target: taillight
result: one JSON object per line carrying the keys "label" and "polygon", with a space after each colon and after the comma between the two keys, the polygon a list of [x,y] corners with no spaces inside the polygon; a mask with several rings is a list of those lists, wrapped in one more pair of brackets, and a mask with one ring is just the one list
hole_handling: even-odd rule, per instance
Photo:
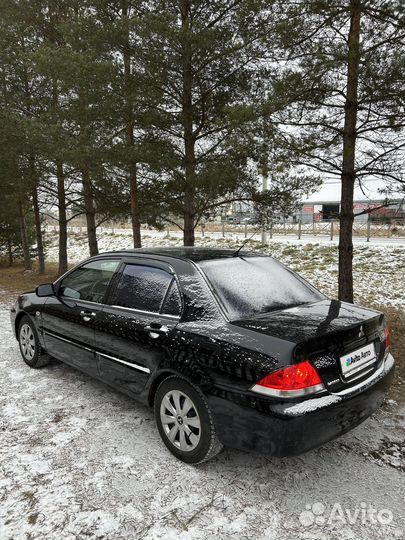
{"label": "taillight", "polygon": [[390,347],[391,341],[391,333],[389,328],[387,327],[384,328],[385,344],[385,348],[386,352],[388,352]]}
{"label": "taillight", "polygon": [[252,391],[266,395],[277,397],[299,397],[305,395],[319,392],[325,388],[318,372],[311,362],[305,361],[297,364],[280,369],[268,375],[262,379],[251,388]]}

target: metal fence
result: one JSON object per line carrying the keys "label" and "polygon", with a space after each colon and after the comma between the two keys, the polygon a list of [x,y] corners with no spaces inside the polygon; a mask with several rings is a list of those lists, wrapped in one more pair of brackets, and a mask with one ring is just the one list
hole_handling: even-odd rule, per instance
{"label": "metal fence", "polygon": [[[311,237],[334,240],[339,238],[340,229],[338,220],[302,224],[301,220],[295,223],[287,222],[269,224],[265,231],[265,238],[270,239],[274,237],[283,237],[287,239],[300,239]],[[247,223],[241,224],[229,223],[225,221],[221,223],[209,222],[200,224],[196,229],[196,236],[203,237],[207,235],[216,238],[232,236],[240,238],[249,238],[258,239],[263,238],[263,232],[259,226]],[[374,238],[399,239],[405,239],[405,222],[398,220],[394,223],[386,224],[374,223],[370,220],[366,222],[355,222],[353,228],[353,237],[363,239],[368,242]],[[131,234],[132,230],[130,223],[105,223],[97,228],[99,233],[125,234]],[[142,229],[142,235],[175,236],[182,236],[180,229],[172,225],[158,231],[145,225]],[[67,231],[86,235],[86,225],[80,220],[72,220]],[[58,230],[58,226],[49,224],[47,230]]]}
{"label": "metal fence", "polygon": [[[340,224],[338,220],[329,220],[331,221],[308,223],[304,224],[299,221],[296,223],[282,223],[270,224],[268,231],[270,238],[277,235],[288,236],[294,236],[299,239],[305,236],[324,237],[328,237],[332,240],[339,237],[340,231]],[[372,237],[389,238],[405,238],[405,222],[399,222],[388,224],[373,223],[371,220],[366,222],[354,222],[353,229],[353,236],[358,237],[362,237],[369,241]]]}

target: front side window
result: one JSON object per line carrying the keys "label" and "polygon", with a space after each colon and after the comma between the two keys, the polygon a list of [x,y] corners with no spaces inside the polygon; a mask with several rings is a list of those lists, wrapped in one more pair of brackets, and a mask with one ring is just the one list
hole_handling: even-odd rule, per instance
{"label": "front side window", "polygon": [[296,305],[318,301],[326,298],[319,291],[271,257],[233,257],[227,259],[204,261],[198,264],[207,277],[216,293],[227,310],[230,320],[234,320],[281,309],[285,309]]}
{"label": "front side window", "polygon": [[99,303],[103,301],[106,292],[112,278],[120,263],[120,260],[96,260],[88,263],[76,269],[63,279],[59,287],[59,295],[79,300],[84,300]]}
{"label": "front side window", "polygon": [[156,313],[160,312],[163,301],[174,278],[171,274],[161,269],[149,266],[136,264],[126,264],[112,294],[111,304],[118,306]]}

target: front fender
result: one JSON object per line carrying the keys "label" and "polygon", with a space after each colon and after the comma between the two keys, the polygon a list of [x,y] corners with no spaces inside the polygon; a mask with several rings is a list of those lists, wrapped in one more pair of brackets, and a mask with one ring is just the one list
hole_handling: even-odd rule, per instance
{"label": "front fender", "polygon": [[33,293],[24,293],[18,297],[15,306],[10,311],[10,317],[13,330],[15,336],[18,340],[18,328],[21,320],[24,315],[28,316],[34,325],[34,326],[37,331],[41,345],[44,349],[44,344],[45,346],[42,330],[42,310],[43,302]]}

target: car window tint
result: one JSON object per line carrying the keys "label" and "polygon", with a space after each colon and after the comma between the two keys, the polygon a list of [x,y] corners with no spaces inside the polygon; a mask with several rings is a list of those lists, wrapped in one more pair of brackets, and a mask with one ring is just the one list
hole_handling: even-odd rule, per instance
{"label": "car window tint", "polygon": [[111,303],[114,305],[158,313],[169,286],[172,280],[172,275],[165,271],[154,267],[132,264],[126,264],[113,292]]}
{"label": "car window tint", "polygon": [[221,260],[201,261],[200,266],[228,311],[231,321],[239,318],[286,308],[296,305],[317,301],[326,298],[319,291],[271,257],[237,257]]}
{"label": "car window tint", "polygon": [[177,316],[181,314],[182,304],[181,297],[177,282],[173,279],[168,292],[164,301],[162,308],[162,313],[170,315],[175,315]]}
{"label": "car window tint", "polygon": [[63,279],[59,288],[59,295],[67,297],[95,302],[99,303],[102,302],[113,275],[120,263],[120,260],[97,260],[86,264],[76,269]]}

